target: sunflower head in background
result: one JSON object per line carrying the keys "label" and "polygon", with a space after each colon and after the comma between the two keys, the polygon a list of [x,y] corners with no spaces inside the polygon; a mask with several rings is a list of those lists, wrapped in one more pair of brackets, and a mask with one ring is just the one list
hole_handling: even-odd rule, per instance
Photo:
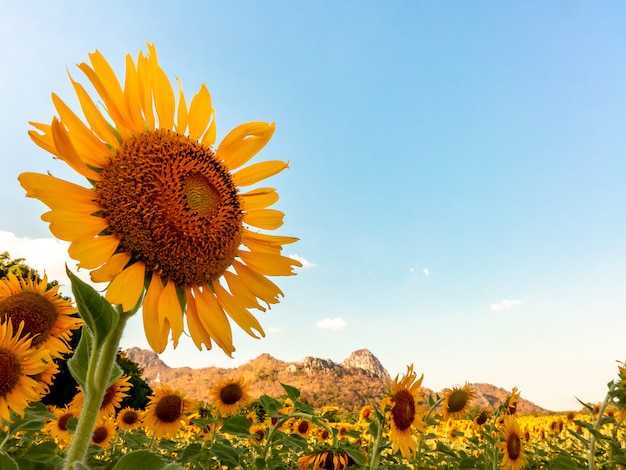
{"label": "sunflower head in background", "polygon": [[18,177],[28,196],[37,198],[51,209],[41,216],[57,238],[70,242],[69,253],[81,268],[90,270],[93,282],[108,282],[105,298],[128,312],[141,306],[147,339],[154,352],[162,353],[171,337],[175,348],[185,326],[197,347],[211,349],[213,341],[230,356],[234,350],[230,319],[253,337],[265,336],[262,327],[249,309],[266,310],[284,294],[267,276],[289,276],[300,263],[281,254],[283,245],[295,242],[297,238],[262,233],[258,230],[275,230],[283,224],[283,212],[269,208],[279,197],[275,189],[255,185],[288,167],[286,162],[272,160],[247,164],[273,137],[274,123],[248,122],[231,130],[216,147],[215,113],[209,92],[204,84],[188,105],[179,80],[177,93],[158,62],[156,49],[149,43],[147,56],[140,52],[136,61],[126,55],[126,73],[122,84],[100,51],[89,54],[90,63],[78,64],[98,96],[93,99],[83,86],[69,76],[84,117],[80,117],[55,94],[51,95],[57,114],[50,124],[34,123],[29,135],[36,144],[62,160],[87,181],[84,187],[48,174],[24,173]]}

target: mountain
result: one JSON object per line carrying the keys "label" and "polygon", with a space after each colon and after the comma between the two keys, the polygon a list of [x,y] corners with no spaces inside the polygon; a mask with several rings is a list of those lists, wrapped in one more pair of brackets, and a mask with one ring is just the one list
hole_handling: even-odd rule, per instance
{"label": "mountain", "polygon": [[[334,405],[347,412],[359,411],[363,405],[378,405],[388,388],[390,375],[377,358],[367,349],[356,350],[340,364],[330,360],[308,356],[297,362],[286,362],[277,359],[268,354],[264,354],[236,368],[226,368],[210,367],[195,369],[188,367],[172,368],[166,365],[154,352],[134,347],[122,352],[143,370],[143,377],[153,388],[161,383],[182,391],[190,398],[210,402],[209,389],[221,380],[241,377],[248,383],[253,397],[257,398],[264,394],[280,399],[287,396],[280,384],[284,383],[300,390],[302,397],[316,409],[326,405]],[[469,384],[477,391],[477,396],[471,405],[496,409],[506,398],[510,392],[489,384]],[[520,397],[518,411],[523,414],[544,414],[550,412]],[[433,393],[430,389],[423,389],[426,394]],[[438,393],[443,394],[445,389]]]}

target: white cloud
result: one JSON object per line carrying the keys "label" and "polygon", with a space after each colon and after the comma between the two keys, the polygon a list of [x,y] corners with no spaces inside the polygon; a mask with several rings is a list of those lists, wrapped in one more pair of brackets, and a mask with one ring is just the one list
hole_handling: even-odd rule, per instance
{"label": "white cloud", "polygon": [[24,263],[37,270],[42,275],[46,273],[50,281],[55,280],[59,282],[61,292],[66,295],[71,295],[71,286],[65,270],[65,264],[69,267],[71,271],[85,281],[89,281],[87,271],[77,272],[76,261],[70,258],[67,251],[69,243],[52,238],[38,238],[18,237],[12,232],[0,231],[0,252],[8,252],[11,259],[24,258]]}
{"label": "white cloud", "polygon": [[429,270],[428,268],[423,268],[422,270],[424,274],[424,275],[428,277],[430,275]]}
{"label": "white cloud", "polygon": [[282,329],[278,327],[270,326],[266,330],[268,334],[277,334],[282,332]]}
{"label": "white cloud", "polygon": [[302,268],[304,269],[309,268],[315,266],[315,264],[296,254],[291,254],[287,256],[302,263]]}
{"label": "white cloud", "polygon": [[521,305],[523,301],[517,300],[506,300],[506,299],[495,304],[491,304],[491,307],[490,307],[492,311],[498,311],[510,308],[514,306]]}
{"label": "white cloud", "polygon": [[347,326],[347,322],[338,316],[333,319],[327,318],[317,322],[317,327],[321,329],[328,329],[336,331],[345,330]]}

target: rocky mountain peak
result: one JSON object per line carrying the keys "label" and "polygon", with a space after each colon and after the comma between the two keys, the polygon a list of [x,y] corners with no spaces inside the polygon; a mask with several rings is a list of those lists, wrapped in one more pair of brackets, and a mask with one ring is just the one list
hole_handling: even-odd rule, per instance
{"label": "rocky mountain peak", "polygon": [[359,369],[363,370],[366,374],[377,378],[386,379],[390,378],[388,371],[384,368],[378,359],[367,349],[360,349],[351,353],[349,357],[342,362],[342,365],[347,368]]}

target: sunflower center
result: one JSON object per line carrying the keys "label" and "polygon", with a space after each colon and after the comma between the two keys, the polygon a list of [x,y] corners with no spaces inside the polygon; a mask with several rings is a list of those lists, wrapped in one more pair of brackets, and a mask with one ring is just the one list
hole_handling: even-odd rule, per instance
{"label": "sunflower center", "polygon": [[174,395],[169,395],[160,399],[156,406],[155,413],[156,417],[161,421],[168,423],[172,423],[178,420],[182,416],[183,401],[181,397]]}
{"label": "sunflower center", "polygon": [[232,405],[238,402],[243,396],[243,391],[240,385],[235,383],[231,383],[223,387],[220,391],[220,399],[224,404],[228,405]]}
{"label": "sunflower center", "polygon": [[49,334],[57,319],[58,313],[53,304],[43,297],[33,292],[22,292],[10,296],[0,301],[0,320],[11,319],[14,329],[17,329],[21,321],[25,322],[21,337],[30,334],[32,339],[31,346],[37,346],[44,342],[48,338]]}
{"label": "sunflower center", "polygon": [[416,409],[413,395],[408,390],[400,390],[393,396],[395,403],[392,409],[393,420],[395,425],[400,431],[404,431],[410,427],[414,423]]}
{"label": "sunflower center", "polygon": [[487,413],[483,411],[477,416],[476,421],[476,423],[479,425],[483,425],[487,421],[488,417]]}
{"label": "sunflower center", "polygon": [[21,375],[21,368],[19,360],[14,353],[6,349],[0,349],[0,397],[6,397],[15,387],[18,382]]}
{"label": "sunflower center", "polygon": [[124,413],[122,417],[122,420],[125,424],[130,425],[137,423],[139,419],[138,413],[132,410],[129,410]]}
{"label": "sunflower center", "polygon": [[95,189],[103,210],[102,216],[109,222],[108,232],[120,238],[119,251],[128,253],[136,260],[145,262],[147,270],[158,272],[163,280],[172,280],[178,285],[194,286],[203,285],[218,279],[232,262],[241,243],[243,214],[240,196],[228,169],[216,159],[212,150],[186,137],[167,130],[154,130],[130,137],[117,152],[111,162],[103,171]]}
{"label": "sunflower center", "polygon": [[57,426],[60,430],[64,431],[68,431],[68,429],[67,424],[69,420],[73,415],[74,414],[69,413],[65,413],[58,418],[57,422]]}
{"label": "sunflower center", "polygon": [[459,412],[466,406],[468,399],[468,395],[465,391],[461,390],[455,390],[450,394],[447,405],[448,412],[453,413]]}
{"label": "sunflower center", "polygon": [[94,429],[92,436],[92,441],[97,444],[101,444],[102,443],[106,440],[109,435],[109,433],[108,429],[104,426],[99,426]]}
{"label": "sunflower center", "polygon": [[511,434],[507,440],[507,454],[510,460],[516,460],[520,457],[521,453],[521,442],[520,437],[516,434]]}
{"label": "sunflower center", "polygon": [[298,425],[297,429],[300,434],[305,434],[308,432],[309,428],[309,423],[306,421],[301,421]]}
{"label": "sunflower center", "polygon": [[112,403],[114,398],[116,395],[117,389],[116,384],[113,384],[106,389],[105,394],[103,398],[102,403],[100,408],[105,409],[108,405]]}

